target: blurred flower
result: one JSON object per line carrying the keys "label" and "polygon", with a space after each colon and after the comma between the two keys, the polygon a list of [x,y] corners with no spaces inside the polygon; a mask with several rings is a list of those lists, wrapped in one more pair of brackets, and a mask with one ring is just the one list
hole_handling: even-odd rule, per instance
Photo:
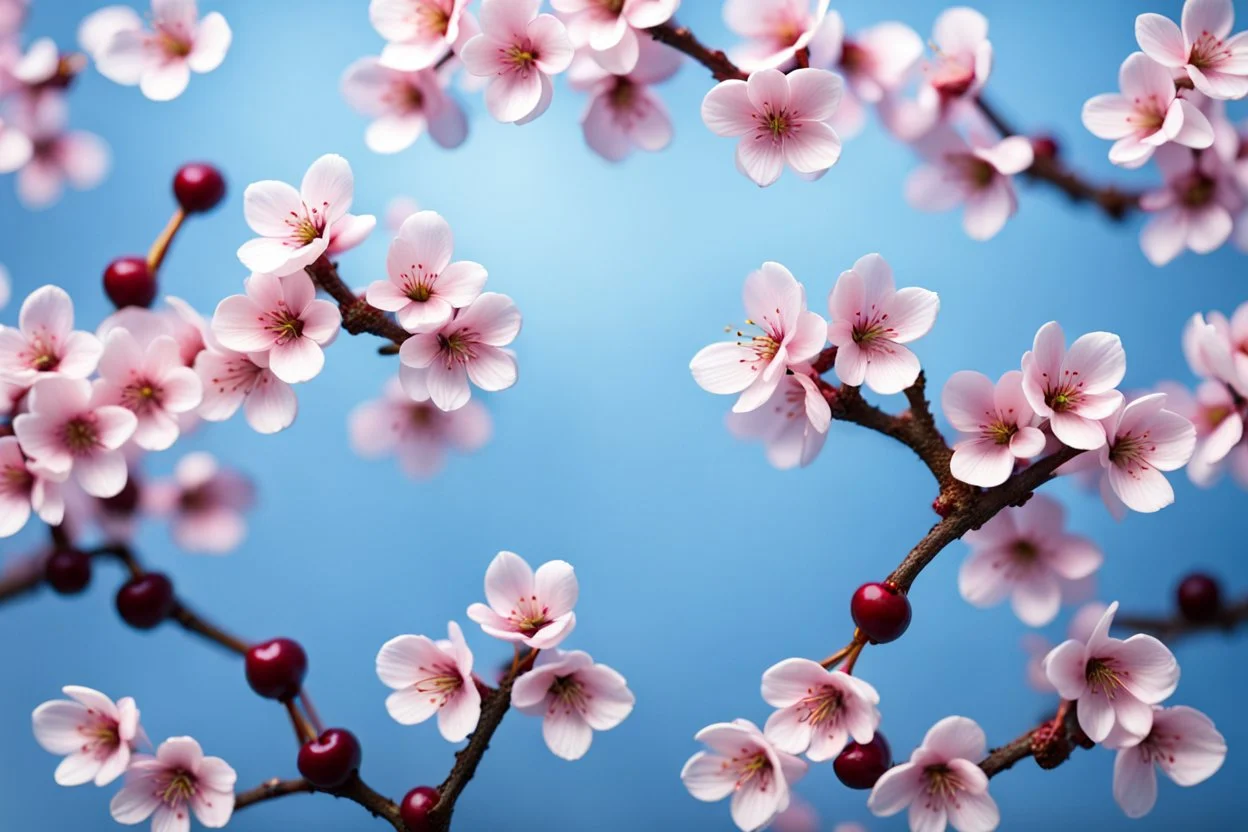
{"label": "blurred flower", "polygon": [[575,46],[587,48],[596,62],[608,72],[618,75],[629,75],[636,68],[640,54],[646,50],[645,44],[654,42],[644,32],[640,37],[637,31],[657,26],[668,21],[680,5],[680,0],[552,0],[552,6],[565,17],[569,35]]}
{"label": "blurred flower", "polygon": [[357,111],[374,119],[367,128],[364,141],[371,151],[384,154],[397,153],[411,146],[427,128],[434,141],[443,148],[456,148],[464,142],[468,133],[468,124],[463,110],[455,99],[444,90],[445,79],[434,69],[405,71],[389,68],[376,58],[368,57],[357,60],[345,71],[341,83],[342,93],[348,105]]}
{"label": "blurred flower", "polygon": [[416,71],[434,66],[462,37],[461,21],[469,0],[371,0],[369,7],[370,21],[378,33],[389,42],[383,51],[381,60],[384,65],[402,71]]}
{"label": "blurred flower", "polygon": [[811,377],[801,371],[785,374],[769,400],[760,407],[746,413],[730,412],[726,418],[727,429],[738,439],[757,439],[763,441],[768,462],[777,469],[783,470],[810,465],[819,454],[825,444],[831,419],[831,408]]}
{"label": "blurred flower", "polygon": [[911,174],[906,183],[906,200],[915,208],[926,211],[945,211],[964,204],[963,227],[968,236],[979,241],[990,239],[997,234],[1017,211],[1018,205],[1012,177],[1027,170],[1035,160],[1030,139],[1017,136],[1008,137],[993,145],[975,138],[969,144],[950,128],[934,129],[917,143],[917,149],[928,162]]}
{"label": "blurred flower", "polygon": [[734,47],[729,53],[734,61],[747,73],[782,67],[792,60],[798,51],[808,46],[825,19],[830,0],[814,0],[813,10],[810,0],[726,0],[723,10],[724,21],[730,30],[747,39],[747,43]]}
{"label": "blurred flower", "polygon": [[221,467],[211,454],[196,451],[181,458],[175,468],[173,479],[150,483],[143,491],[143,507],[155,515],[171,516],[173,537],[179,547],[190,552],[210,554],[224,554],[235,549],[246,535],[247,527],[244,514],[254,503],[254,487],[249,479],[235,471]]}

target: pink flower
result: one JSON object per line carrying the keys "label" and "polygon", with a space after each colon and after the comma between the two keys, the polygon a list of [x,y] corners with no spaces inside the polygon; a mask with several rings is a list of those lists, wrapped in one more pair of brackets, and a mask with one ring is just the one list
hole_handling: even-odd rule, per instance
{"label": "pink flower", "polygon": [[145,30],[136,14],[128,22],[119,15],[94,22],[80,40],[92,55],[101,74],[113,81],[127,86],[138,84],[143,94],[152,101],[167,101],[178,97],[187,88],[191,72],[206,73],[213,71],[223,62],[232,40],[231,29],[221,13],[213,12],[200,18],[195,0],[152,0],[151,31]]}
{"label": "pink flower", "polygon": [[1105,446],[1105,432],[1100,420],[1110,416],[1122,403],[1123,395],[1115,389],[1125,376],[1126,364],[1125,354],[1118,336],[1107,332],[1093,332],[1080,337],[1066,351],[1063,331],[1057,322],[1048,322],[1038,331],[1031,350],[1022,357],[1023,390],[1027,400],[1039,417],[1048,419],[1051,429],[1058,440],[1074,449],[1093,450]]}
{"label": "pink flower", "polygon": [[1168,408],[1194,424],[1197,439],[1192,458],[1186,468],[1190,480],[1199,487],[1210,487],[1216,483],[1229,456],[1237,450],[1241,456],[1246,450],[1242,442],[1245,431],[1241,406],[1227,386],[1215,381],[1207,380],[1198,385],[1194,396],[1180,385],[1169,383],[1159,384],[1159,391],[1166,394]]}
{"label": "pink flower", "polygon": [[1115,495],[1130,509],[1141,512],[1155,512],[1175,501],[1173,489],[1161,472],[1175,470],[1187,464],[1195,449],[1196,431],[1191,422],[1176,413],[1165,409],[1166,394],[1158,393],[1140,397],[1120,407],[1104,421],[1107,444],[1100,449],[1099,458],[1102,466],[1108,470],[1108,481]]}
{"label": "pink flower", "polygon": [[535,661],[533,669],[518,678],[512,690],[511,703],[524,714],[543,716],[543,737],[550,751],[562,759],[577,760],[586,754],[592,742],[593,731],[606,731],[618,726],[633,710],[635,698],[622,675],[604,664],[596,664],[587,653],[580,651],[567,652],[556,649],[542,652]]}
{"label": "pink flower", "polygon": [[633,72],[646,43],[654,43],[645,35],[639,37],[637,30],[646,29],[668,22],[679,6],[681,0],[552,0],[552,7],[566,17],[569,36],[575,44],[588,46],[597,62],[606,70],[616,75],[627,75]]}
{"label": "pink flower", "polygon": [[1033,164],[1034,156],[1031,141],[1025,137],[1011,136],[992,146],[975,138],[970,145],[951,129],[937,128],[918,142],[917,147],[928,163],[913,172],[906,182],[906,200],[917,209],[927,211],[945,211],[964,204],[963,227],[968,236],[979,241],[990,239],[997,234],[1017,211],[1018,203],[1012,181],[1013,176],[1026,170]]}
{"label": "pink flower", "polygon": [[1139,739],[1147,736],[1152,726],[1152,705],[1162,702],[1175,691],[1179,677],[1179,667],[1170,650],[1153,636],[1138,634],[1124,641],[1107,635],[1119,604],[1110,604],[1092,633],[1086,640],[1069,639],[1054,649],[1044,661],[1046,675],[1064,699],[1077,701],[1078,724],[1091,740],[1098,743],[1104,741],[1115,726]]}
{"label": "pink flower", "polygon": [[405,387],[411,385],[412,370],[428,370],[422,379],[433,403],[444,411],[458,410],[469,402],[471,395],[469,380],[480,389],[492,392],[510,388],[517,380],[517,370],[514,354],[503,348],[512,342],[521,330],[521,316],[513,301],[505,295],[485,292],[438,329],[413,335],[404,341],[400,350],[401,376]]}
{"label": "pink flower", "polygon": [[818,455],[824,446],[831,419],[831,410],[826,400],[813,380],[802,371],[783,376],[771,398],[760,407],[746,413],[729,413],[726,419],[728,430],[738,439],[759,439],[763,442],[769,463],[779,470],[808,466]]}
{"label": "pink flower", "polygon": [[750,41],[729,51],[733,59],[746,72],[780,68],[792,60],[798,51],[808,46],[822,24],[827,13],[830,0],[815,0],[813,11],[810,0],[727,0],[722,11],[727,28]]}
{"label": "pink flower", "polygon": [[109,147],[97,136],[88,132],[67,130],[67,109],[63,95],[45,94],[19,108],[12,126],[28,138],[33,152],[17,173],[17,192],[22,203],[32,209],[44,209],[59,200],[67,183],[78,190],[91,190],[103,181],[110,165]]}
{"label": "pink flower", "polygon": [[240,353],[222,348],[204,349],[196,360],[195,369],[203,385],[203,401],[197,413],[203,419],[214,422],[227,420],[243,405],[248,424],[260,434],[274,434],[290,426],[296,417],[298,408],[297,399],[291,385],[279,379],[269,368],[270,352]]}
{"label": "pink flower", "polygon": [[154,755],[136,755],[126,775],[125,786],[110,802],[110,811],[115,822],[129,825],[138,824],[152,816],[152,832],[187,832],[190,828],[188,807],[202,825],[209,828],[220,828],[228,823],[235,805],[234,787],[237,780],[236,772],[220,757],[205,757],[198,742],[190,737],[173,737],[163,742]]}
{"label": "pink flower", "polygon": [[1170,71],[1142,53],[1134,53],[1123,62],[1119,74],[1121,94],[1104,94],[1093,97],[1084,104],[1082,117],[1085,127],[1099,138],[1116,141],[1109,152],[1110,162],[1127,168],[1141,167],[1152,157],[1156,148],[1170,142],[1193,148],[1209,148],[1213,143],[1214,131],[1206,116],[1189,100],[1178,97]]}
{"label": "pink flower", "polygon": [[959,572],[959,590],[963,598],[974,606],[986,608],[998,604],[1008,595],[1015,613],[1024,624],[1034,627],[1045,626],[1057,616],[1062,602],[1061,582],[1083,579],[1094,573],[1103,562],[1103,554],[1090,540],[1064,532],[1064,513],[1060,503],[1042,495],[1034,495],[1023,507],[1007,508],[979,528],[963,536],[972,550]]}
{"label": "pink flower", "polygon": [[1245,198],[1227,168],[1214,153],[1194,154],[1180,147],[1166,146],[1154,156],[1167,184],[1163,189],[1146,193],[1140,198],[1141,209],[1155,214],[1140,232],[1141,249],[1154,266],[1164,266],[1187,249],[1199,254],[1206,254],[1219,248],[1229,239],[1234,227],[1234,216],[1245,206]]}
{"label": "pink flower", "polygon": [[[790,369],[813,359],[824,346],[826,339],[826,324],[820,316],[807,310],[804,286],[780,263],[768,262],[746,278],[743,295],[748,324],[759,328],[762,334],[750,336],[747,340],[721,342],[702,348],[689,363],[694,379],[703,389],[716,394],[742,394],[732,409],[736,413],[746,413],[759,408],[769,401]],[[738,338],[746,338],[745,333],[737,332]]]}
{"label": "pink flower", "polygon": [[841,382],[855,387],[864,384],[881,395],[898,393],[915,383],[921,368],[917,357],[904,345],[926,335],[934,324],[940,303],[936,293],[915,286],[896,291],[891,268],[879,254],[868,254],[857,261],[853,268],[842,273],[829,296],[829,313],[828,340],[837,347],[835,370]]}
{"label": "pink flower", "polygon": [[21,305],[18,328],[0,325],[0,377],[18,385],[29,386],[39,379],[60,376],[79,379],[86,378],[95,370],[103,349],[99,341],[90,333],[73,330],[74,316],[73,301],[61,287],[46,285],[32,292]]}
{"label": "pink flower", "polygon": [[928,731],[921,746],[912,753],[910,761],[893,767],[878,780],[869,797],[868,808],[878,816],[893,816],[909,806],[910,829],[925,832],[944,832],[947,822],[960,832],[988,832],[997,828],[1000,819],[998,807],[988,792],[989,780],[977,764],[986,754],[986,739],[983,731],[973,720],[952,715],[941,720]]}
{"label": "pink flower", "polygon": [[52,477],[66,475],[72,470],[78,482],[89,495],[100,498],[116,496],[127,482],[127,464],[119,448],[134,434],[137,423],[135,415],[125,408],[101,403],[86,380],[54,377],[41,379],[33,386],[28,399],[30,411],[14,418],[13,428],[24,452]]}
{"label": "pink flower", "polygon": [[736,156],[739,169],[762,188],[778,181],[786,163],[801,175],[821,174],[837,163],[841,153],[841,140],[828,122],[834,115],[842,95],[842,81],[834,73],[818,69],[797,69],[787,75],[775,69],[764,69],[751,74],[748,81],[732,80],[721,82],[708,93],[702,103],[702,120],[713,133],[726,137],[739,137]]}
{"label": "pink flower", "polygon": [[443,89],[443,81],[434,69],[406,71],[389,68],[376,58],[366,57],[355,62],[345,71],[341,83],[342,93],[348,105],[357,111],[374,119],[367,129],[364,140],[371,151],[384,154],[397,153],[411,146],[427,128],[434,141],[443,148],[459,147],[467,138],[468,126],[462,107]]}
{"label": "pink flower", "polygon": [[708,726],[697,733],[695,740],[705,743],[710,750],[698,752],[688,760],[681,772],[681,779],[693,797],[704,802],[717,802],[732,795],[731,810],[733,821],[744,832],[763,829],[791,804],[791,786],[805,775],[808,765],[797,757],[777,749],[752,722],[737,719],[730,723],[719,723]]}
{"label": "pink flower", "polygon": [[557,560],[545,563],[534,573],[526,561],[514,553],[501,551],[491,563],[486,572],[485,589],[488,605],[474,602],[467,611],[469,618],[480,625],[487,634],[506,641],[522,643],[533,649],[545,650],[555,647],[573,630],[576,620],[573,610],[579,593],[579,586],[572,566],[565,561]]}
{"label": "pink flower", "polygon": [[177,344],[180,363],[188,367],[193,366],[197,356],[205,347],[205,333],[208,329],[208,325],[201,315],[182,299],[171,296],[165,296],[166,308],[156,310],[133,306],[124,307],[109,315],[97,328],[96,337],[104,342],[112,331],[119,328],[126,330],[133,336],[141,348],[147,349],[155,339],[161,336],[172,338]]}
{"label": "pink flower", "polygon": [[220,302],[213,316],[212,329],[215,336],[226,349],[249,353],[267,353],[271,370],[278,379],[291,384],[308,381],[319,374],[324,365],[323,347],[334,341],[341,324],[341,316],[336,305],[328,301],[316,299],[316,290],[309,276],[303,273],[294,273],[282,279],[270,274],[254,274],[245,281],[245,295],[233,295]]}
{"label": "pink flower", "polygon": [[397,233],[406,219],[421,210],[419,205],[414,198],[400,195],[393,198],[389,201],[384,218],[385,227],[392,233]]}
{"label": "pink flower", "polygon": [[681,66],[680,53],[647,37],[638,44],[639,56],[634,62],[634,66],[627,74],[612,74],[603,69],[597,61],[584,52],[579,53],[569,72],[569,82],[575,88],[590,91],[591,99],[581,119],[584,137],[589,147],[608,161],[617,162],[627,158],[635,148],[655,153],[667,147],[672,140],[673,128],[667,108],[649,86],[671,78]]}
{"label": "pink flower", "polygon": [[33,157],[34,147],[29,137],[12,123],[7,123],[0,117],[0,174],[11,173],[20,169],[27,165]]}
{"label": "pink flower", "polygon": [[106,786],[122,775],[130,765],[132,750],[146,740],[139,722],[139,712],[132,697],[124,697],[115,703],[108,697],[93,689],[77,686],[66,686],[61,690],[74,701],[54,700],[43,703],[31,714],[35,740],[48,752],[65,757],[54,773],[56,782],[63,786],[74,786],[93,781],[98,786]]}
{"label": "pink flower", "polygon": [[434,211],[422,211],[407,218],[391,245],[387,259],[388,280],[374,282],[367,289],[367,302],[380,310],[396,313],[399,324],[412,333],[430,332],[439,329],[449,322],[457,309],[465,308],[479,297],[487,279],[487,271],[480,264],[469,261],[451,262],[454,235],[445,219]]}
{"label": "pink flower", "polygon": [[968,7],[954,7],[943,11],[934,24],[932,40],[937,58],[925,68],[927,83],[944,102],[974,95],[984,86],[991,70],[993,52],[991,43],[988,39],[988,21],[982,14]]}
{"label": "pink flower", "polygon": [[486,90],[486,107],[496,120],[505,123],[527,124],[544,113],[553,98],[553,87],[550,76],[561,73],[569,67],[573,57],[573,46],[563,23],[550,14],[538,14],[541,0],[482,0],[480,11],[481,33],[466,42],[459,55],[469,74],[492,78]]}
{"label": "pink flower", "polygon": [[417,398],[411,394],[421,394],[419,371],[410,374],[406,390],[395,377],[387,383],[383,397],[360,405],[350,414],[349,435],[352,446],[362,456],[373,458],[391,454],[397,455],[401,469],[409,476],[418,479],[429,479],[443,468],[448,447],[465,453],[477,450],[488,441],[492,432],[492,425],[488,410],[476,400],[457,410],[446,413],[431,403],[427,389]]}
{"label": "pink flower", "polygon": [[65,478],[65,474],[55,474],[26,459],[15,436],[0,437],[0,538],[10,537],[22,529],[27,522],[33,508],[44,522],[52,526],[60,525],[64,515],[64,502],[59,485]]}
{"label": "pink flower", "polygon": [[812,762],[834,759],[851,740],[858,743],[870,743],[880,722],[879,695],[867,682],[837,670],[827,670],[817,662],[800,658],[785,659],[768,669],[762,676],[762,698],[770,705],[779,709],[768,718],[764,730],[766,737],[781,751],[792,754],[805,753]]}
{"label": "pink flower", "polygon": [[165,450],[173,444],[180,432],[178,416],[194,409],[201,403],[203,391],[200,379],[193,370],[183,365],[178,344],[171,337],[164,335],[154,338],[144,349],[128,330],[117,327],[108,334],[99,365],[100,377],[95,383],[96,398],[101,404],[119,405],[135,413],[137,417],[137,427],[132,438],[139,447],[154,451]]}
{"label": "pink flower", "polygon": [[305,174],[299,192],[287,183],[267,180],[250,184],[244,194],[244,212],[249,227],[260,236],[245,243],[238,251],[239,260],[254,272],[284,276],[300,271],[326,253],[346,250],[362,241],[375,226],[375,216],[348,214],[353,198],[354,184],[352,170],[345,158],[328,153],[316,160]]}
{"label": "pink flower", "polygon": [[418,724],[437,714],[440,733],[448,742],[459,742],[475,730],[480,716],[481,698],[472,675],[473,655],[466,643],[460,626],[453,621],[448,624],[449,641],[435,642],[422,635],[401,635],[385,643],[376,657],[376,669],[381,682],[396,691],[386,699],[386,708],[393,719],[404,725]]}
{"label": "pink flower", "polygon": [[1154,707],[1152,728],[1142,741],[1135,737],[1123,737],[1125,747],[1106,741],[1110,747],[1118,747],[1114,768],[1113,792],[1116,801],[1127,816],[1134,819],[1147,815],[1153,808],[1157,795],[1157,768],[1179,786],[1193,786],[1205,781],[1221,768],[1227,753],[1226,741],[1209,717],[1197,710],[1186,706],[1176,706],[1167,708]]}
{"label": "pink flower", "polygon": [[32,92],[41,85],[53,79],[59,70],[61,54],[52,39],[44,37],[33,41],[12,69],[13,78]]}
{"label": "pink flower", "polygon": [[1248,397],[1248,302],[1239,306],[1230,320],[1219,312],[1211,312],[1207,319],[1199,313],[1193,315],[1184,328],[1182,343],[1185,356],[1193,372],[1202,378],[1214,379],[1228,385],[1244,397]]}
{"label": "pink flower", "polygon": [[0,0],[0,34],[11,34],[17,32],[24,22],[30,0]]}
{"label": "pink flower", "polygon": [[962,482],[982,487],[993,487],[1006,481],[1013,472],[1016,460],[1025,460],[1039,455],[1045,447],[1045,436],[1035,425],[1035,414],[1023,391],[1021,371],[1011,371],[1004,374],[995,386],[988,377],[974,371],[960,371],[951,376],[942,393],[942,408],[951,425],[966,437],[956,443],[950,465],[951,473]]}
{"label": "pink flower", "polygon": [[383,51],[381,59],[384,64],[397,70],[408,71],[422,70],[434,66],[460,38],[461,22],[468,0],[371,0],[369,7],[370,21],[378,33],[389,42]]}
{"label": "pink flower", "polygon": [[172,480],[150,483],[143,490],[143,504],[145,509],[157,515],[171,515],[173,538],[179,547],[190,552],[209,554],[224,554],[236,548],[246,535],[247,526],[243,514],[253,504],[254,492],[252,484],[247,478],[232,470],[222,469],[211,454],[196,451],[183,457],[177,463]]}
{"label": "pink flower", "polygon": [[1197,90],[1214,99],[1238,99],[1248,95],[1248,32],[1229,37],[1234,21],[1234,11],[1231,0],[1187,0],[1182,11],[1181,28],[1168,18],[1155,13],[1141,14],[1134,25],[1139,46],[1154,60],[1168,68],[1185,72]]}

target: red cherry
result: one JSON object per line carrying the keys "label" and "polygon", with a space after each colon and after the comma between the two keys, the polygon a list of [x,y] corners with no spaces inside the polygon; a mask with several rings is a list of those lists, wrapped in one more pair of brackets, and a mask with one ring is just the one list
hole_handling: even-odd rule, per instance
{"label": "red cherry", "polygon": [[851,601],[851,614],[855,623],[872,643],[886,643],[896,640],[906,631],[911,620],[911,607],[906,595],[890,584],[884,583],[868,583],[861,586],[854,594]]}
{"label": "red cherry", "polygon": [[149,269],[145,258],[134,256],[129,256],[115,259],[106,269],[103,278],[105,293],[118,309],[129,306],[150,307],[157,294],[157,284],[154,276]]}
{"label": "red cherry", "polygon": [[1060,145],[1054,137],[1046,135],[1032,137],[1031,141],[1034,155],[1036,158],[1047,159],[1054,159],[1058,157],[1061,149]]}
{"label": "red cherry", "polygon": [[298,752],[297,767],[303,777],[317,787],[323,789],[333,789],[345,784],[360,767],[362,758],[361,747],[356,737],[348,730],[337,728],[332,728],[323,732],[318,739],[305,743]]}
{"label": "red cherry", "polygon": [[60,550],[50,556],[45,565],[45,577],[50,586],[59,594],[72,595],[82,592],[89,585],[92,574],[92,565],[90,556],[75,550]]}
{"label": "red cherry", "polygon": [[180,168],[175,175],[173,186],[175,197],[183,211],[189,214],[206,212],[216,207],[224,198],[226,191],[226,183],[222,174],[216,167],[203,163],[188,163]]}
{"label": "red cherry", "polygon": [[422,786],[413,789],[404,797],[400,805],[400,814],[404,823],[411,832],[428,832],[433,828],[429,816],[440,800],[440,795],[436,789],[426,786]]}
{"label": "red cherry", "polygon": [[1216,619],[1220,613],[1222,604],[1220,586],[1214,578],[1200,573],[1194,573],[1184,578],[1177,589],[1177,602],[1183,617],[1192,622],[1208,622]]}
{"label": "red cherry", "polygon": [[870,743],[862,744],[854,742],[849,743],[834,761],[834,771],[843,784],[850,788],[863,790],[872,788],[879,779],[892,765],[891,751],[883,735],[877,731]]}
{"label": "red cherry", "polygon": [[135,628],[144,630],[156,627],[172,614],[175,606],[174,590],[171,582],[164,574],[152,572],[132,579],[122,586],[116,597],[116,607],[122,619]]}
{"label": "red cherry", "polygon": [[245,659],[245,670],[248,683],[256,693],[262,697],[284,701],[291,699],[300,692],[308,667],[307,654],[297,642],[286,638],[278,638],[253,646],[248,652]]}

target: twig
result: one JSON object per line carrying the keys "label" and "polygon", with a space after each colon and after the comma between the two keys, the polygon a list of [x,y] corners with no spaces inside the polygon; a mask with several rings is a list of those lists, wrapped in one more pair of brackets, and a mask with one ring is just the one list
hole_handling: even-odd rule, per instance
{"label": "twig", "polygon": [[283,780],[274,778],[255,788],[236,794],[234,810],[238,811],[271,800],[291,795],[300,794],[322,793],[350,800],[361,806],[374,816],[386,820],[397,832],[408,832],[402,820],[398,804],[375,791],[357,776],[342,787],[328,790],[318,789],[305,779]]}
{"label": "twig", "polygon": [[1151,634],[1165,642],[1173,642],[1181,638],[1198,634],[1217,631],[1229,633],[1239,626],[1248,623],[1248,597],[1223,606],[1216,616],[1206,621],[1192,621],[1178,614],[1168,618],[1128,615],[1117,615],[1113,623],[1114,628]]}
{"label": "twig", "polygon": [[336,266],[324,256],[304,270],[317,286],[328,294],[338,303],[343,322],[343,328],[351,334],[369,333],[388,339],[397,345],[403,343],[410,334],[383,312],[368,304],[366,300],[356,295],[339,276]]}
{"label": "twig", "polygon": [[744,80],[749,77],[730,60],[722,50],[713,50],[703,45],[689,29],[670,21],[646,30],[655,40],[665,44],[691,57],[710,70],[717,81],[734,80]]}

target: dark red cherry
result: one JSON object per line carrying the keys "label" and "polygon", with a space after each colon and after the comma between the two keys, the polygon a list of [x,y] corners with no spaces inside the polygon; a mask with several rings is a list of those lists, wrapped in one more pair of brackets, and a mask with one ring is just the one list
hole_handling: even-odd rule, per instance
{"label": "dark red cherry", "polygon": [[116,607],[122,619],[135,628],[144,630],[156,627],[172,614],[175,604],[173,585],[164,574],[152,572],[132,579],[122,586],[116,597]]}
{"label": "dark red cherry", "polygon": [[834,771],[843,784],[850,788],[863,790],[872,788],[879,779],[892,765],[891,751],[883,735],[877,731],[871,742],[864,744],[853,742],[849,743],[834,761]]}
{"label": "dark red cherry", "polygon": [[1037,159],[1054,159],[1058,157],[1061,149],[1060,145],[1054,137],[1047,135],[1041,135],[1032,137],[1031,142],[1034,155]]}
{"label": "dark red cherry", "polygon": [[906,595],[895,587],[886,583],[868,583],[861,586],[854,594],[851,601],[851,614],[856,625],[872,643],[886,643],[896,640],[905,632],[911,621],[911,607]]}
{"label": "dark red cherry", "polygon": [[203,163],[188,163],[180,168],[175,175],[173,186],[175,197],[183,211],[189,214],[207,212],[216,207],[224,198],[226,191],[226,182],[220,171],[214,166]]}
{"label": "dark red cherry", "polygon": [[45,577],[49,585],[57,592],[64,595],[73,595],[82,592],[89,585],[92,574],[92,565],[90,556],[76,550],[60,550],[53,553],[48,559],[45,565]]}
{"label": "dark red cherry", "polygon": [[422,786],[413,789],[404,797],[400,805],[400,816],[410,832],[428,832],[433,828],[429,816],[440,800],[440,795],[436,789],[426,786]]}
{"label": "dark red cherry", "polygon": [[115,306],[120,309],[128,306],[149,307],[157,296],[157,285],[155,277],[151,272],[145,258],[136,256],[128,256],[114,260],[107,268],[103,277],[103,283],[106,294]]}
{"label": "dark red cherry", "polygon": [[1184,578],[1177,589],[1177,602],[1183,617],[1192,622],[1208,622],[1216,619],[1220,613],[1222,604],[1220,586],[1214,578],[1205,574],[1193,573]]}
{"label": "dark red cherry", "polygon": [[308,667],[307,654],[297,642],[286,638],[278,638],[253,646],[248,652],[245,659],[245,670],[248,683],[256,693],[262,697],[284,701],[292,698],[300,692]]}
{"label": "dark red cherry", "polygon": [[322,789],[334,789],[346,783],[361,765],[362,755],[360,743],[350,731],[338,728],[332,728],[323,732],[318,739],[305,743],[298,752],[297,765],[300,774],[315,786]]}

